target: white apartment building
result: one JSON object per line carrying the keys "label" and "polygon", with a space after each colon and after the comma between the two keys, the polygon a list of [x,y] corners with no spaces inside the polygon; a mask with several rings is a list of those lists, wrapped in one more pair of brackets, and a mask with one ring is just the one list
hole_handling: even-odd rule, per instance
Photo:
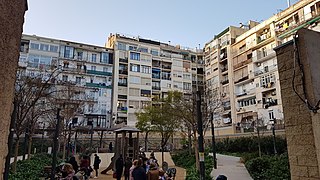
{"label": "white apartment building", "polygon": [[165,97],[167,92],[171,90],[176,90],[184,92],[185,96],[191,97],[194,90],[203,89],[204,83],[203,64],[203,58],[202,51],[192,50],[170,45],[169,44],[137,37],[133,37],[117,34],[111,34],[108,39],[107,47],[114,49],[114,71],[113,102],[112,106],[114,119],[114,124],[121,125],[135,126],[137,119],[135,113],[140,111],[152,102],[152,98],[157,97]]}
{"label": "white apartment building", "polygon": [[49,75],[54,69],[58,75],[54,82],[56,87],[62,88],[68,86],[72,87],[73,93],[71,100],[81,102],[81,106],[77,111],[72,119],[74,123],[80,126],[86,126],[92,124],[94,128],[111,128],[111,119],[112,85],[113,81],[112,77],[113,73],[113,50],[102,47],[79,43],[30,35],[23,35],[21,43],[19,64],[19,68],[25,69],[28,76],[37,76],[38,74]]}

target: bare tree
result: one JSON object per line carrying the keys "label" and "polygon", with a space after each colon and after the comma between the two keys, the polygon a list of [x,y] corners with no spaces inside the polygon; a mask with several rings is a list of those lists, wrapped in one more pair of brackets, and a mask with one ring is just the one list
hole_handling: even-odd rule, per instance
{"label": "bare tree", "polygon": [[14,100],[17,104],[17,113],[14,132],[16,136],[15,143],[14,163],[13,170],[14,172],[16,169],[16,165],[18,153],[20,137],[27,128],[29,128],[36,123],[29,123],[34,122],[38,119],[37,116],[34,116],[35,112],[41,111],[37,108],[39,108],[42,100],[47,98],[51,96],[54,92],[52,90],[53,83],[59,73],[57,69],[40,71],[34,72],[30,71],[26,72],[24,68],[17,71],[17,77],[15,85],[15,96]]}

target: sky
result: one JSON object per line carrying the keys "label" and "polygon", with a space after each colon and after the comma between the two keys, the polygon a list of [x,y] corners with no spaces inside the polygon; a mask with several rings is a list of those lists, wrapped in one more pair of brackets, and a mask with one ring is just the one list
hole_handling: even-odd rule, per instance
{"label": "sky", "polygon": [[[143,38],[164,42],[169,42],[173,45],[179,45],[192,48],[202,47],[214,37],[230,25],[239,26],[239,23],[246,23],[251,20],[260,22],[267,19],[278,12],[287,8],[287,0],[28,0],[29,9],[26,13],[24,28],[24,34],[35,35],[78,42],[100,46],[104,46],[106,40],[110,33],[118,33],[133,36],[139,36]],[[291,4],[297,2],[297,0],[291,0]]]}

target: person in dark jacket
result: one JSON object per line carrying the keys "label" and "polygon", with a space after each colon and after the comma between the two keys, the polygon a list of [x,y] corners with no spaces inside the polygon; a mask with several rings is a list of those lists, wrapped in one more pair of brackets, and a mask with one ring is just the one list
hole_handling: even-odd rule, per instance
{"label": "person in dark jacket", "polygon": [[123,161],[122,155],[121,153],[119,157],[116,161],[116,168],[115,166],[116,170],[116,174],[117,180],[121,180],[122,175],[123,171],[124,162]]}
{"label": "person in dark jacket", "polygon": [[139,159],[136,167],[132,172],[132,176],[134,180],[147,180],[146,172],[144,168],[142,167],[143,163],[143,160],[141,159]]}
{"label": "person in dark jacket", "polygon": [[95,172],[96,172],[96,176],[93,178],[97,178],[98,176],[98,172],[99,166],[101,162],[101,161],[100,157],[96,154],[93,156],[95,156],[94,159],[94,164],[93,164]]}
{"label": "person in dark jacket", "polygon": [[78,172],[79,168],[78,164],[74,156],[73,156],[69,159],[68,164],[69,162],[72,166],[76,174]]}
{"label": "person in dark jacket", "polygon": [[132,166],[132,162],[129,157],[127,157],[125,163],[125,167],[124,172],[125,180],[129,180],[130,174],[130,169]]}

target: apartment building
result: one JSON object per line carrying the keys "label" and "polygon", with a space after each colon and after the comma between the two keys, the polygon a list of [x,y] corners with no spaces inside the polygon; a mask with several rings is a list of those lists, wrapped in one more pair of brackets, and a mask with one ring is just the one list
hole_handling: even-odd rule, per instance
{"label": "apartment building", "polygon": [[[275,122],[275,128],[283,128],[283,116],[279,77],[276,56],[273,48],[292,39],[295,32],[301,28],[308,28],[319,31],[320,25],[318,25],[320,18],[320,2],[312,0],[300,1],[281,12],[260,23],[260,24],[249,22],[246,31],[238,32],[242,35],[237,34],[229,47],[228,61],[228,71],[224,73],[225,67],[223,64],[215,68],[217,72],[213,75],[208,75],[210,67],[216,62],[210,62],[210,53],[211,47],[215,45],[214,40],[207,44],[205,48],[206,70],[207,89],[208,95],[212,89],[216,88],[218,93],[211,93],[216,96],[214,99],[221,99],[224,108],[224,99],[230,97],[230,105],[231,113],[226,116],[232,120],[225,119],[225,109],[215,115],[215,122],[217,127],[225,126],[226,122],[233,127],[233,133],[238,133],[248,130],[252,130],[258,126],[270,129]],[[223,48],[219,48],[217,59],[225,56]],[[224,91],[224,87],[228,85],[230,93]],[[214,81],[209,77],[215,77]],[[215,82],[213,87],[209,86]],[[224,121],[219,123],[219,119]]]}
{"label": "apartment building", "polygon": [[110,34],[106,47],[114,49],[114,72],[113,101],[112,106],[115,125],[123,125],[134,126],[137,121],[135,113],[140,111],[151,103],[153,98],[158,97],[165,97],[168,91],[173,90],[177,90],[183,92],[186,97],[191,97],[194,90],[203,90],[204,84],[204,70],[203,55],[201,50],[193,50],[177,46],[173,46],[169,44],[143,38],[117,34]]}
{"label": "apartment building", "polygon": [[[232,78],[233,74],[231,61],[231,46],[235,41],[236,37],[247,31],[250,28],[246,27],[238,27],[230,26],[214,37],[210,42],[206,43],[204,48],[205,66],[205,75],[206,85],[205,90],[206,98],[206,102],[209,114],[209,118],[213,118],[215,126],[217,131],[224,131],[221,133],[232,134],[233,132],[232,120],[231,113],[231,102],[232,98],[230,98],[233,94],[229,87],[229,84],[232,84]],[[253,26],[255,22],[251,22],[251,26]]]}
{"label": "apartment building", "polygon": [[[111,112],[113,73],[113,50],[108,48],[73,42],[30,35],[22,35],[19,64],[19,69],[24,69],[27,76],[36,76],[41,75],[45,77],[53,72],[57,74],[56,78],[52,81],[57,89],[69,89],[62,95],[64,99],[69,98],[68,103],[73,102],[80,102],[80,106],[74,114],[71,121],[79,126],[89,126],[101,128],[111,128]],[[67,94],[72,94],[71,96],[67,97]]]}

